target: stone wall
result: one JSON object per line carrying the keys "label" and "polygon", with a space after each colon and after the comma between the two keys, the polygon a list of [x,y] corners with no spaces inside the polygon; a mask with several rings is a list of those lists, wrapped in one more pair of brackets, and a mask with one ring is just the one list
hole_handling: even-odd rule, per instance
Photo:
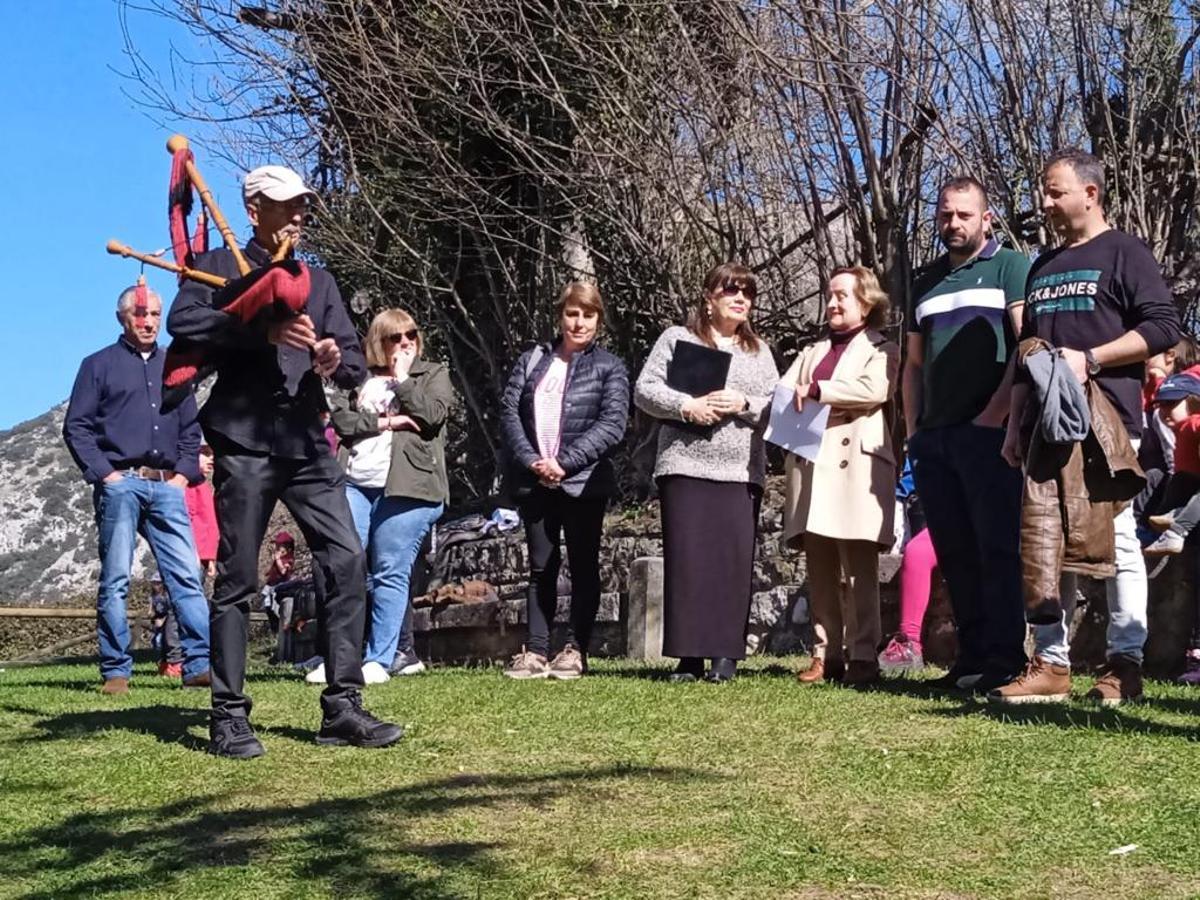
{"label": "stone wall", "polygon": [[[497,588],[500,600],[475,606],[417,611],[415,622],[419,647],[434,659],[457,662],[500,659],[518,651],[524,636],[527,563],[522,529],[498,537],[457,545],[445,551],[447,580],[484,579]],[[803,554],[781,549],[782,480],[770,479],[764,499],[756,557],[747,641],[748,651],[795,655],[807,652],[812,640]],[[637,557],[662,555],[657,502],[648,502],[609,514],[602,551],[603,600],[592,651],[602,655],[624,655],[630,566]],[[1193,556],[1175,559],[1160,577],[1150,582],[1150,634],[1145,653],[1148,672],[1165,677],[1178,673],[1191,629],[1194,610],[1192,580]],[[1107,616],[1103,584],[1081,579],[1082,601],[1074,619],[1073,664],[1081,670],[1102,664]],[[953,660],[956,648],[952,615],[943,586],[937,578],[923,627],[926,661],[946,666]],[[899,558],[883,555],[881,559],[881,604],[884,635],[898,627]],[[567,620],[568,600],[560,598],[558,616],[559,625]],[[719,523],[714,523],[714,539],[719,532]]]}

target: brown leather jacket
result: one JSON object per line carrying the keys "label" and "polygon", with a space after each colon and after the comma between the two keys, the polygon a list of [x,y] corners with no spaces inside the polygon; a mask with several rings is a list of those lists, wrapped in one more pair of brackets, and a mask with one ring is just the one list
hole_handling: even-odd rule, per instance
{"label": "brown leather jacket", "polygon": [[[1114,407],[1094,381],[1085,385],[1092,427],[1085,441],[1071,444],[1052,444],[1043,440],[1039,424],[1040,412],[1032,391],[1021,422],[1022,443],[1025,449],[1025,472],[1022,503],[1021,546],[1023,591],[1027,620],[1035,625],[1059,622],[1062,612],[1058,581],[1062,572],[1074,572],[1100,578],[1115,575],[1114,518],[1142,489],[1146,480],[1127,430]],[[1050,346],[1039,338],[1023,340],[1018,349],[1018,366],[1023,365],[1028,354]]]}

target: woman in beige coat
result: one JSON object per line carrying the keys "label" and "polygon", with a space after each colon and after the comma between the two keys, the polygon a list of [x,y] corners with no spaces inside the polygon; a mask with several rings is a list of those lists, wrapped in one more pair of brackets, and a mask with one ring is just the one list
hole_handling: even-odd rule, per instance
{"label": "woman in beige coat", "polygon": [[786,463],[785,539],[790,548],[805,549],[815,636],[812,666],[798,676],[801,684],[841,679],[847,685],[864,685],[878,680],[877,646],[881,638],[878,580],[878,553],[892,543],[896,466],[886,411],[895,390],[900,349],[876,330],[887,316],[888,300],[871,270],[860,266],[835,270],[829,284],[826,309],[829,336],[802,350],[782,380],[795,386],[797,408],[820,402],[831,408],[815,463],[789,454]]}

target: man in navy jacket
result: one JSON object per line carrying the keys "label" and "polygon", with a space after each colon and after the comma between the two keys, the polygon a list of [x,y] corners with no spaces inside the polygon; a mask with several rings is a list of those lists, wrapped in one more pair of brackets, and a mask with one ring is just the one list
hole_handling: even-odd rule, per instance
{"label": "man in navy jacket", "polygon": [[201,433],[193,397],[165,415],[161,411],[161,387],[165,352],[156,343],[162,315],[161,298],[141,285],[126,289],[118,300],[117,317],[124,331],[115,343],[83,359],[73,388],[63,430],[67,447],[93,489],[101,564],[97,609],[97,629],[104,694],[126,694],[132,671],[126,604],[137,534],[141,533],[150,545],[178,619],[184,656],[183,683],[189,687],[206,687],[210,684],[208,607],[202,589],[199,564],[185,502],[184,488],[201,480],[198,457]]}

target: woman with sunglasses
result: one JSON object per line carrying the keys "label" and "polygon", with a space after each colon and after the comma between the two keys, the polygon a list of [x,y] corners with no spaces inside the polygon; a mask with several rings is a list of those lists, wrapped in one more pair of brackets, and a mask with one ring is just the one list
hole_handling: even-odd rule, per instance
{"label": "woman with sunglasses", "polygon": [[[508,490],[518,504],[525,529],[531,571],[527,597],[528,635],[526,645],[505,670],[504,675],[517,679],[576,679],[586,673],[590,638],[601,596],[599,557],[605,507],[617,485],[610,455],[625,435],[630,391],[624,362],[595,343],[606,313],[601,296],[595,285],[571,281],[562,290],[557,307],[559,335],[553,342],[535,347],[521,356],[513,367],[502,399],[501,434],[512,463],[508,479]],[[550,659],[551,634],[557,603],[557,580],[561,562],[560,535],[564,535],[571,576],[570,627],[563,647]]]}
{"label": "woman with sunglasses", "polygon": [[815,463],[790,454],[786,461],[786,496],[784,510],[784,540],[790,547],[805,550],[815,639],[812,665],[797,676],[803,685],[835,680],[854,687],[879,681],[878,647],[881,637],[877,556],[892,543],[896,469],[886,405],[894,394],[900,355],[899,347],[879,332],[888,311],[888,297],[869,268],[857,266],[834,270],[826,291],[827,336],[802,350],[782,380],[794,389],[797,409],[820,402],[830,409]]}
{"label": "woman with sunglasses", "polygon": [[[736,263],[725,263],[711,270],[686,326],[669,327],[658,339],[637,381],[634,401],[641,410],[661,420],[654,471],[660,494],[664,556],[664,655],[680,658],[671,680],[685,682],[703,678],[718,683],[733,679],[737,660],[744,658],[758,512],[765,478],[764,415],[779,374],[769,347],[756,335],[749,318],[756,295],[756,281],[750,270]],[[685,343],[702,345],[731,355],[724,389],[693,397],[669,385],[668,373],[678,345]],[[708,674],[704,673],[704,658],[713,660]]]}
{"label": "woman with sunglasses", "polygon": [[363,346],[371,375],[354,393],[335,393],[331,398],[332,423],[341,441],[339,457],[346,471],[346,492],[355,525],[368,558],[369,582],[373,599],[369,634],[363,667],[363,679],[368,685],[388,681],[409,599],[410,572],[427,532],[442,514],[449,493],[444,444],[444,426],[455,398],[446,366],[422,359],[423,337],[411,315],[400,308],[380,312],[370,324]]}

